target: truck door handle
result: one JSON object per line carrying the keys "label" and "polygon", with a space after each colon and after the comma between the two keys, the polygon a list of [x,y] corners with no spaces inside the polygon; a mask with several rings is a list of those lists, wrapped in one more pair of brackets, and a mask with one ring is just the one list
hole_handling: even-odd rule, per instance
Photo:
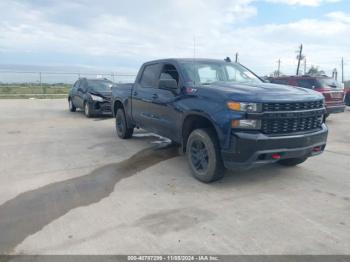
{"label": "truck door handle", "polygon": [[158,95],[157,94],[153,94],[152,97],[152,99],[157,99],[158,97]]}

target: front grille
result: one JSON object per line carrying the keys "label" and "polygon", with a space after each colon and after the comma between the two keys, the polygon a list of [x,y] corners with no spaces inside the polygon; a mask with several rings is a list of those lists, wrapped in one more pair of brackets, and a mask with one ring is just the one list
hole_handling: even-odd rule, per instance
{"label": "front grille", "polygon": [[316,116],[300,118],[270,119],[262,119],[262,132],[266,134],[283,134],[299,132],[315,130],[321,128],[323,121],[323,117],[322,115]]}
{"label": "front grille", "polygon": [[318,109],[323,108],[323,100],[318,100],[316,101],[304,102],[280,103],[263,103],[262,107],[264,112],[271,111],[292,111],[305,110]]}
{"label": "front grille", "polygon": [[111,110],[111,105],[109,103],[105,103],[101,105],[101,110],[103,111],[110,112]]}

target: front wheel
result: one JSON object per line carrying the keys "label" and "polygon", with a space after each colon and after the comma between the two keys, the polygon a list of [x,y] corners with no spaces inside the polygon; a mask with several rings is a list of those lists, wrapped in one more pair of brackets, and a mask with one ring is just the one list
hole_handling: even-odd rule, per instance
{"label": "front wheel", "polygon": [[350,106],[350,93],[348,93],[345,98],[345,104],[348,106]]}
{"label": "front wheel", "polygon": [[123,139],[127,139],[131,137],[133,133],[134,129],[135,128],[129,128],[127,127],[127,123],[124,111],[124,110],[120,108],[117,110],[116,119],[116,129],[118,137],[122,138]]}
{"label": "front wheel", "polygon": [[187,143],[186,150],[188,162],[191,170],[195,178],[203,182],[208,183],[220,179],[224,176],[224,167],[222,161],[216,134],[214,130],[210,128],[203,129],[197,129],[192,132],[189,137]]}
{"label": "front wheel", "polygon": [[76,107],[75,107],[71,98],[68,99],[69,107],[69,111],[71,112],[75,112],[76,111]]}
{"label": "front wheel", "polygon": [[295,166],[304,162],[307,160],[307,157],[302,157],[304,158],[297,158],[283,159],[277,162],[281,165],[286,166]]}
{"label": "front wheel", "polygon": [[88,102],[85,102],[84,105],[84,112],[85,116],[89,118],[93,116],[91,106]]}

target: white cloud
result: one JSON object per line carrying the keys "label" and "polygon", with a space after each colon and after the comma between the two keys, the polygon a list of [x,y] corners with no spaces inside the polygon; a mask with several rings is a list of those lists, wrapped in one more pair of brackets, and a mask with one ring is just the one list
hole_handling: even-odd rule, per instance
{"label": "white cloud", "polygon": [[333,20],[338,21],[344,23],[350,24],[350,15],[340,11],[336,12],[332,12],[328,14],[327,13],[327,17],[331,18]]}
{"label": "white cloud", "polygon": [[333,3],[343,1],[341,0],[266,0],[269,2],[277,3],[281,3],[291,5],[312,6],[318,6],[325,3]]}

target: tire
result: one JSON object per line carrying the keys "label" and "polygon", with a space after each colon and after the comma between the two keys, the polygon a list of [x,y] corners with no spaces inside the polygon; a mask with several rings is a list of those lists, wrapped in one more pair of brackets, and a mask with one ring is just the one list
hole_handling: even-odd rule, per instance
{"label": "tire", "polygon": [[324,121],[325,123],[328,117],[329,119],[330,114],[328,113],[327,112],[324,116]]}
{"label": "tire", "polygon": [[74,105],[72,100],[71,99],[71,98],[68,99],[69,107],[69,111],[71,112],[75,112],[76,111],[76,107]]}
{"label": "tire", "polygon": [[89,118],[93,116],[91,106],[87,101],[84,103],[84,113],[87,118]]}
{"label": "tire", "polygon": [[126,139],[131,138],[134,130],[134,128],[128,128],[124,110],[121,108],[120,107],[117,111],[116,118],[116,129],[118,137],[122,139]]}
{"label": "tire", "polygon": [[209,183],[221,179],[224,175],[224,168],[219,149],[219,145],[216,134],[214,130],[210,128],[206,128],[204,129],[197,129],[192,132],[189,137],[187,142],[186,151],[187,159],[191,170],[194,177],[204,183]]}
{"label": "tire", "polygon": [[306,161],[307,159],[307,157],[303,157],[305,158],[297,158],[283,159],[277,162],[279,164],[285,166],[289,166],[289,167],[298,165]]}
{"label": "tire", "polygon": [[345,98],[345,104],[348,106],[350,106],[350,94],[347,94]]}

